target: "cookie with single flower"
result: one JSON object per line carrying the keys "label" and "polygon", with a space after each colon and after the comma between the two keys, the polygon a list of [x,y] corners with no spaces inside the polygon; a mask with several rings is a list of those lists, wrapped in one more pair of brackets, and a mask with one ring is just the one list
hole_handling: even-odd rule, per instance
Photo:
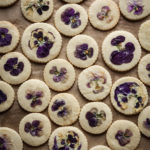
{"label": "cookie with single flower", "polygon": [[130,33],[126,31],[115,31],[107,35],[107,36],[104,40],[102,46],[102,55],[105,62],[111,69],[122,72],[125,71],[127,71],[131,69],[135,66],[136,66],[140,59],[141,55],[141,47],[138,41],[133,34]]}
{"label": "cookie with single flower", "polygon": [[23,14],[26,19],[32,22],[42,22],[46,20],[52,15],[54,7],[53,4],[53,0],[21,0],[21,9]]}
{"label": "cookie with single flower", "polygon": [[111,150],[109,147],[101,145],[97,145],[97,146],[91,148],[90,150]]}
{"label": "cookie with single flower", "polygon": [[91,66],[97,59],[99,53],[99,49],[97,44],[95,40],[91,37],[86,35],[78,35],[74,37],[69,41],[69,42],[67,46],[67,56],[70,62],[75,66],[81,68],[85,68]]}
{"label": "cookie with single flower", "polygon": [[78,86],[81,93],[85,98],[91,101],[95,101],[102,100],[110,93],[110,91],[112,84],[112,80],[110,75],[108,71],[104,68],[98,65],[94,65],[86,69],[81,72],[78,78]]}
{"label": "cookie with single flower", "polygon": [[64,2],[71,3],[79,3],[83,1],[84,0],[63,0]]}
{"label": "cookie with single flower", "polygon": [[52,89],[56,91],[65,91],[71,88],[73,85],[75,81],[75,71],[73,67],[69,62],[64,59],[55,59],[46,64],[46,65],[44,69],[44,79],[47,85]]}
{"label": "cookie with single flower", "polygon": [[6,53],[11,51],[15,49],[19,42],[20,36],[19,32],[16,26],[11,23],[7,21],[0,21],[0,53]]}
{"label": "cookie with single flower", "polygon": [[45,63],[57,57],[61,49],[62,44],[62,40],[61,36],[57,30],[51,25],[46,23],[34,23],[27,27],[24,32],[22,37],[21,44],[23,52],[29,59],[35,62],[41,63]]}
{"label": "cookie with single flower", "polygon": [[0,0],[0,7],[7,7],[12,5],[18,0]]}
{"label": "cookie with single flower", "polygon": [[61,149],[65,149],[69,150],[73,149],[74,150],[88,150],[88,145],[86,136],[77,128],[75,127],[70,126],[68,127],[60,127],[53,131],[53,132],[50,137],[49,142],[49,150]]}
{"label": "cookie with single flower", "polygon": [[28,59],[22,54],[18,52],[13,52],[3,55],[0,61],[0,71],[1,69],[0,74],[2,79],[7,82],[14,85],[20,84],[29,78],[29,77],[31,73],[31,65]]}
{"label": "cookie with single flower", "polygon": [[148,95],[147,90],[145,86],[141,81],[134,77],[125,77],[118,79],[113,85],[111,91],[111,102],[115,109],[121,113],[125,114],[126,115],[133,115],[138,113],[143,110],[146,105],[147,105],[148,101]]}
{"label": "cookie with single flower", "polygon": [[54,22],[56,27],[59,31],[60,32],[65,35],[68,36],[74,36],[82,32],[84,32],[82,31],[86,28],[88,21],[88,16],[86,10],[81,6],[77,4],[68,4],[64,5],[57,10],[54,18]]}
{"label": "cookie with single flower", "polygon": [[93,134],[100,134],[106,131],[112,122],[112,114],[111,110],[108,105],[104,104],[106,103],[98,102],[91,102],[93,103],[88,103],[85,105],[83,107],[80,114],[79,121],[82,128],[86,131]]}
{"label": "cookie with single flower", "polygon": [[97,0],[93,2],[90,7],[88,13],[89,11],[88,15],[89,13],[89,19],[92,25],[96,28],[100,30],[107,30],[111,29],[116,26],[119,20],[120,16],[120,11],[116,3],[112,0],[107,0],[105,1],[101,0]]}
{"label": "cookie with single flower", "polygon": [[19,133],[23,141],[27,144],[31,146],[39,146],[43,144],[49,139],[51,131],[51,124],[49,120],[45,115],[38,113],[31,113],[27,115],[20,121],[19,128]]}

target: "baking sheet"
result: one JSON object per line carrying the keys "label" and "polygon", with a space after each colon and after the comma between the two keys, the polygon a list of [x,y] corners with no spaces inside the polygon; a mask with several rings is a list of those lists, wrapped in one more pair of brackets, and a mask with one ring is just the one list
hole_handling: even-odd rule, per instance
{"label": "baking sheet", "polygon": [[[91,36],[96,40],[99,46],[99,55],[98,59],[95,64],[100,65],[106,68],[110,73],[114,82],[121,77],[126,76],[132,76],[137,77],[137,66],[130,71],[122,73],[119,73],[111,70],[107,67],[102,59],[101,52],[101,46],[104,39],[110,32],[117,30],[124,30],[128,31],[132,33],[137,37],[138,31],[140,24],[149,19],[150,19],[150,16],[140,21],[136,21],[136,22],[126,20],[122,15],[119,22],[119,23],[113,30],[107,31],[100,31],[93,28],[89,22],[87,27],[83,33]],[[20,8],[20,0],[12,6],[7,8],[0,8],[0,20],[6,20],[11,22],[16,25],[19,29],[21,35],[22,35],[24,30],[27,26],[31,24],[31,22],[27,21],[22,15]],[[0,113],[0,127],[8,127],[13,129],[17,131],[18,133],[18,128],[20,120],[26,115],[29,113],[25,111],[18,105],[17,100],[17,98],[15,98],[15,102],[11,108],[7,111],[3,113]],[[98,144],[107,145],[105,138],[106,136],[106,132],[100,135],[94,135],[84,132],[77,121],[73,126],[77,127],[83,131],[87,138],[88,139],[89,147],[90,148]],[[125,116],[117,112],[112,106],[110,102],[110,97],[108,96],[103,102],[109,105],[111,109],[113,112],[113,121],[120,119],[126,119],[134,122],[137,123],[137,119],[138,115],[132,116]],[[43,80],[43,70],[45,65],[40,64],[32,63],[32,73],[30,77],[30,79],[39,79]],[[77,80],[76,81],[74,85],[70,90],[66,91],[67,92],[74,95],[78,100],[81,106],[81,107],[85,104],[89,102],[81,95],[77,87]],[[139,146],[136,150],[148,150],[150,146],[150,139],[149,139],[142,135],[141,141]],[[68,42],[70,38],[63,36],[62,35],[63,40],[63,44],[62,49],[58,58],[62,58],[67,59],[66,56],[66,47]],[[54,0],[54,12],[51,18],[45,22],[53,24],[54,16],[55,13],[57,9],[61,6],[65,4],[65,3],[60,0]],[[33,147],[29,146],[24,143],[24,150],[48,150],[48,143],[45,144],[39,147]],[[81,5],[87,10],[90,5],[94,0],[85,0]],[[77,79],[79,74],[82,70],[83,69],[79,69],[75,68],[76,72],[76,79]],[[20,44],[19,44],[15,51],[22,52]],[[55,128],[59,127],[53,123],[52,124],[52,132]],[[16,92],[19,86],[13,86]],[[51,90],[53,96],[58,93]],[[147,53],[147,52],[143,50],[142,55],[148,54]],[[47,115],[47,109],[42,113]],[[150,88],[147,87],[149,93]],[[118,4],[118,0],[114,0],[117,2]],[[150,105],[150,102],[147,104]],[[1,54],[0,57],[2,56]]]}

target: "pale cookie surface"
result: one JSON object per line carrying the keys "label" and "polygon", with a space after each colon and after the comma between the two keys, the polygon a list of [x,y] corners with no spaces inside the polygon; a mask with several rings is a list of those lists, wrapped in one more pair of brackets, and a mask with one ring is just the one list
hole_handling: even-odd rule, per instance
{"label": "pale cookie surface", "polygon": [[18,99],[18,101],[21,107],[25,110],[31,112],[41,112],[46,109],[49,103],[51,97],[51,93],[48,87],[43,81],[35,79],[32,79],[25,82],[19,87],[17,95]]}
{"label": "pale cookie surface", "polygon": [[[70,127],[62,127],[58,128],[55,130],[54,131],[51,136],[49,140],[49,148],[50,150],[59,149],[67,149],[72,150],[70,149],[77,150],[88,150],[88,145],[87,140],[85,136],[78,128],[69,126]],[[72,140],[73,138],[74,140],[74,141]]]}
{"label": "pale cookie surface", "polygon": [[51,124],[49,120],[45,115],[38,113],[30,113],[30,114],[25,116],[21,121],[19,125],[19,132],[21,137],[23,141],[29,145],[34,146],[39,146],[43,144],[47,141],[50,136],[51,130]]}
{"label": "pale cookie surface", "polygon": [[53,11],[53,0],[21,0],[21,9],[23,14],[25,18],[32,22],[42,22],[46,20],[52,15]]}
{"label": "pale cookie surface", "polygon": [[77,100],[73,95],[66,93],[61,93],[56,95],[55,95],[52,99],[49,106],[48,111],[50,117],[52,121],[59,125],[64,126],[73,124],[76,120],[77,121],[80,111],[80,106]]}
{"label": "pale cookie surface", "polygon": [[121,12],[127,19],[134,20],[139,20],[144,18],[150,14],[150,1],[148,0],[119,0],[119,4]]}
{"label": "pale cookie surface", "polygon": [[138,67],[138,75],[141,81],[145,84],[149,86],[150,86],[150,54],[148,54],[144,56],[140,61]]}
{"label": "pale cookie surface", "polygon": [[0,127],[0,149],[3,150],[23,150],[23,143],[19,135],[15,130],[5,127]]}
{"label": "pale cookie surface", "polygon": [[3,55],[0,61],[0,70],[1,70],[0,74],[2,79],[7,82],[11,84],[12,84],[16,85],[21,83],[28,79],[31,73],[31,65],[29,61],[25,56],[20,53],[16,52],[13,52],[6,54],[4,56]]}
{"label": "pale cookie surface", "polygon": [[109,147],[101,145],[93,147],[89,150],[111,150]]}
{"label": "pale cookie surface", "polygon": [[150,106],[149,106],[145,108],[140,114],[138,118],[138,126],[140,130],[145,136],[150,137]]}
{"label": "pale cookie surface", "polygon": [[104,68],[100,66],[96,65],[95,65],[86,69],[81,72],[78,78],[78,86],[81,93],[84,97],[91,101],[95,101],[102,100],[109,94],[112,84],[112,80],[110,75],[108,71]]}
{"label": "pale cookie surface", "polygon": [[63,6],[58,9],[55,15],[54,22],[57,29],[63,34],[67,36],[74,36],[80,33],[84,30],[87,25],[88,21],[88,16],[86,10],[81,6],[77,4],[67,4]]}
{"label": "pale cookie surface", "polygon": [[140,132],[136,124],[130,121],[126,120],[118,120],[114,122],[108,130],[106,135],[106,139],[108,144],[112,149],[117,150],[135,150],[137,147],[140,141],[141,137]]}
{"label": "pale cookie surface", "polygon": [[93,134],[100,134],[106,131],[112,122],[112,114],[111,110],[105,103],[99,102],[91,102],[93,103],[89,103],[85,105],[84,105],[81,111],[79,121],[82,128],[86,131]]}
{"label": "pale cookie surface", "polygon": [[0,53],[6,53],[11,51],[15,49],[19,42],[20,35],[18,30],[16,26],[11,23],[7,21],[0,21]]}
{"label": "pale cookie surface", "polygon": [[145,22],[140,26],[140,27],[138,35],[141,46],[146,50],[150,52],[150,20],[149,20]]}
{"label": "pale cookie surface", "polygon": [[14,4],[17,0],[0,0],[0,7],[7,7]]}
{"label": "pale cookie surface", "polygon": [[79,3],[83,1],[84,0],[63,0],[64,2],[71,3]]}
{"label": "pale cookie surface", "polygon": [[55,58],[59,53],[61,49],[62,44],[62,40],[61,36],[57,30],[51,25],[46,23],[34,23],[26,28],[24,32],[22,37],[21,44],[23,52],[30,60],[40,63],[45,63]]}
{"label": "pale cookie surface", "polygon": [[111,69],[118,71],[126,71],[131,69],[137,64],[140,59],[141,55],[141,49],[140,45],[138,41],[135,37],[135,36],[130,33],[126,31],[115,31],[111,33],[104,39],[102,46],[102,55],[105,62]]}
{"label": "pale cookie surface", "polygon": [[8,110],[12,105],[14,101],[14,99],[15,93],[12,87],[8,84],[6,82],[0,81],[0,112],[2,112]]}
{"label": "pale cookie surface", "polygon": [[92,25],[96,28],[100,30],[107,30],[111,29],[116,26],[118,22],[120,17],[120,13],[119,9],[117,5],[114,1],[110,0],[105,1],[103,0],[98,0],[94,1],[91,5],[89,9],[89,18]]}
{"label": "pale cookie surface", "polygon": [[44,69],[44,79],[47,85],[52,89],[56,91],[65,91],[72,87],[73,83],[74,85],[75,79],[75,71],[73,67],[69,62],[64,59],[55,59],[53,60],[46,64],[46,65]]}
{"label": "pale cookie surface", "polygon": [[81,68],[85,68],[91,66],[96,61],[98,56],[99,50],[98,46],[96,42],[92,37],[85,35],[78,35],[74,37],[69,41],[69,42],[67,46],[67,56],[70,62],[75,66]]}
{"label": "pale cookie surface", "polygon": [[125,77],[121,78],[114,83],[111,90],[111,102],[115,109],[121,113],[125,114],[126,115],[131,115],[139,113],[147,104],[148,102],[148,95],[147,90],[145,86],[141,81],[134,77]]}

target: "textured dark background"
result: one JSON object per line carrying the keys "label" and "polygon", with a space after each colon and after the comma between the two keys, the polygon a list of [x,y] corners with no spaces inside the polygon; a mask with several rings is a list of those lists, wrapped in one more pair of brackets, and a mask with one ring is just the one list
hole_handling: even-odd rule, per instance
{"label": "textured dark background", "polygon": [[[118,24],[113,30],[107,31],[106,32],[97,30],[92,27],[90,23],[89,22],[87,27],[83,33],[91,36],[96,40],[99,46],[99,56],[97,61],[96,64],[105,67],[110,73],[114,82],[119,78],[125,76],[132,76],[137,77],[137,66],[133,69],[130,71],[123,73],[119,73],[111,70],[107,67],[102,59],[101,52],[101,46],[104,39],[110,32],[117,30],[124,30],[128,31],[132,33],[137,37],[138,31],[140,24],[149,19],[150,19],[150,16],[140,21],[136,21],[136,22],[126,20],[122,15]],[[16,25],[19,29],[21,36],[22,36],[24,30],[27,26],[31,24],[31,22],[27,21],[22,15],[20,8],[20,0],[17,0],[19,1],[12,6],[7,8],[0,8],[0,20],[6,20],[11,22]],[[17,98],[15,98],[15,102],[11,108],[7,111],[3,113],[0,113],[0,127],[9,127],[17,131],[18,133],[18,128],[20,120],[26,115],[29,113],[25,111],[18,105],[17,100]],[[106,145],[107,145],[105,138],[106,134],[106,132],[100,135],[95,135],[89,134],[85,132],[82,130],[87,137],[88,138],[89,148],[99,144]],[[113,112],[113,121],[120,119],[125,119],[130,120],[136,123],[137,123],[137,119],[138,115],[132,116],[125,116],[117,112],[112,106],[110,102],[110,97],[108,96],[103,102],[109,105],[111,109]],[[38,64],[34,63],[32,63],[32,73],[30,79],[39,79],[43,80],[43,70],[45,65]],[[75,96],[78,100],[80,103],[81,107],[86,103],[90,102],[83,98],[79,91],[77,87],[77,79],[74,85],[70,90],[66,91],[67,92],[75,95]],[[136,150],[148,150],[150,146],[150,139],[149,139],[142,135],[141,141],[139,146]],[[65,4],[65,3],[60,0],[54,0],[54,10],[53,14],[50,19],[49,19],[45,22],[52,24],[53,24],[54,15],[57,9],[61,6]],[[67,59],[66,56],[66,48],[67,44],[70,39],[70,38],[63,36],[63,44],[62,49],[59,56],[57,57]],[[39,147],[32,147],[25,144],[24,145],[24,150],[48,150],[48,145],[47,143]],[[85,0],[81,5],[87,10],[90,5],[94,0]],[[78,78],[78,74],[83,70],[75,68],[76,70],[76,79]],[[15,51],[17,51],[22,52],[20,44],[19,45]],[[72,126],[75,126],[81,129],[80,125],[79,125],[78,121]],[[59,127],[53,123],[52,124],[52,132],[55,128]],[[13,86],[16,92],[19,86]],[[144,49],[142,52],[143,55],[147,54],[147,53]],[[53,96],[58,93],[52,91],[52,96]],[[43,113],[47,115],[47,108]],[[150,88],[147,87],[149,93]],[[114,0],[117,2],[118,4],[118,0]],[[2,56],[1,54],[0,57]],[[150,106],[150,101],[149,104]]]}

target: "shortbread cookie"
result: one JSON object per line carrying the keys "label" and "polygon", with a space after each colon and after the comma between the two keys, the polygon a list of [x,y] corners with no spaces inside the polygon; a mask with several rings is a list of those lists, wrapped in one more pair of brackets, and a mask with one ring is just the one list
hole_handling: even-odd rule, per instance
{"label": "shortbread cookie", "polygon": [[15,130],[5,127],[0,127],[0,150],[23,150],[23,144],[21,139],[19,135]]}
{"label": "shortbread cookie", "polygon": [[14,91],[12,87],[13,86],[11,86],[5,82],[1,81],[0,82],[0,112],[2,112],[8,110],[12,105],[14,101],[15,92]]}
{"label": "shortbread cookie", "polygon": [[55,58],[59,54],[62,44],[62,40],[61,36],[57,30],[51,25],[46,23],[34,23],[26,28],[24,32],[22,37],[21,44],[23,52],[30,60],[40,63],[45,63]]}
{"label": "shortbread cookie", "polygon": [[21,9],[23,14],[25,18],[32,22],[42,22],[46,20],[52,15],[53,9],[53,0],[21,0]]}
{"label": "shortbread cookie", "polygon": [[31,112],[40,112],[46,109],[49,103],[51,97],[51,93],[48,87],[43,81],[35,79],[32,79],[25,82],[19,87],[17,95],[18,97],[18,101],[21,107],[25,110]]}
{"label": "shortbread cookie", "polygon": [[97,44],[95,40],[91,37],[86,35],[78,35],[74,37],[69,41],[69,42],[67,46],[67,56],[70,62],[75,66],[81,68],[85,68],[91,66],[97,59],[99,53],[99,49]]}
{"label": "shortbread cookie", "polygon": [[150,14],[150,1],[148,0],[119,0],[119,4],[121,12],[127,19],[134,20],[138,20],[142,19]]}
{"label": "shortbread cookie", "polygon": [[[0,21],[0,53],[6,53],[11,51],[15,49],[19,42],[20,35],[18,30],[16,26],[7,21]],[[1,4],[1,0],[0,2]]]}
{"label": "shortbread cookie", "polygon": [[65,91],[72,87],[73,83],[74,85],[75,77],[75,71],[72,65],[67,61],[63,59],[56,59],[51,61],[45,66],[44,73],[44,79],[47,85],[52,89],[56,91]]}
{"label": "shortbread cookie", "polygon": [[96,146],[90,149],[91,150],[111,150],[109,147],[101,145],[97,145],[99,146]]}
{"label": "shortbread cookie", "polygon": [[106,139],[108,144],[112,149],[117,150],[135,150],[137,147],[140,141],[141,137],[140,132],[136,124],[130,121],[126,120],[118,120],[114,122],[108,130],[107,134],[106,135]]}
{"label": "shortbread cookie", "polygon": [[115,109],[121,113],[125,114],[126,115],[131,115],[139,113],[147,104],[148,102],[148,95],[147,90],[145,86],[141,81],[134,77],[125,77],[121,78],[114,83],[111,90],[111,102]]}
{"label": "shortbread cookie", "polygon": [[140,26],[140,27],[138,35],[141,46],[146,50],[150,52],[150,29],[149,31],[150,27],[150,20],[149,20],[145,22]]}
{"label": "shortbread cookie", "polygon": [[31,73],[31,65],[29,61],[25,56],[20,53],[16,52],[13,52],[9,53],[3,56],[2,57],[0,61],[0,74],[2,79],[11,84],[12,84],[16,85],[21,83],[28,79]]}
{"label": "shortbread cookie", "polygon": [[52,99],[49,106],[48,111],[50,117],[52,121],[59,125],[64,126],[70,125],[74,123],[78,118],[80,111],[80,106],[77,100],[73,95],[66,93],[61,93],[56,95],[55,95]]}
{"label": "shortbread cookie", "polygon": [[112,85],[112,80],[110,75],[108,71],[104,68],[100,66],[96,65],[95,65],[86,69],[81,72],[78,78],[78,86],[81,93],[85,98],[91,101],[103,100],[109,93]]}
{"label": "shortbread cookie", "polygon": [[64,2],[71,3],[79,3],[83,1],[84,0],[63,0]]}
{"label": "shortbread cookie", "polygon": [[87,140],[85,136],[78,128],[74,127],[70,127],[72,126],[68,127],[62,127],[58,128],[55,130],[54,131],[51,136],[49,140],[49,149],[51,150],[60,149],[73,150],[71,149],[76,150],[88,150],[88,145]]}
{"label": "shortbread cookie", "polygon": [[140,60],[141,54],[141,48],[139,43],[137,39],[130,33],[126,31],[115,31],[111,33],[104,39],[102,46],[102,52],[103,58],[106,64],[112,69],[118,71],[125,71],[129,70],[135,66],[138,62]]}
{"label": "shortbread cookie", "polygon": [[82,128],[86,131],[93,134],[100,134],[106,131],[112,122],[112,114],[111,110],[105,103],[99,102],[91,102],[93,103],[89,103],[85,105],[84,105],[81,111],[79,121]]}
{"label": "shortbread cookie", "polygon": [[120,16],[120,11],[116,3],[112,0],[98,0],[94,1],[91,5],[89,9],[89,18],[92,25],[96,28],[100,30],[107,30],[111,29],[116,26],[119,20]]}
{"label": "shortbread cookie", "polygon": [[150,137],[150,106],[149,106],[145,108],[140,114],[138,118],[138,125],[140,130],[145,136]]}
{"label": "shortbread cookie", "polygon": [[21,121],[19,125],[19,132],[21,137],[23,141],[29,145],[34,146],[39,146],[45,143],[48,139],[50,135],[51,131],[51,125],[49,120],[45,115],[38,113],[30,113],[30,114],[25,116]]}
{"label": "shortbread cookie", "polygon": [[87,25],[88,21],[88,16],[86,10],[81,6],[77,4],[67,4],[65,5],[64,5],[58,9],[55,15],[54,22],[57,29],[63,34],[67,36],[74,36],[80,33],[84,30]]}
{"label": "shortbread cookie", "polygon": [[7,7],[14,4],[17,0],[0,0],[0,7]]}
{"label": "shortbread cookie", "polygon": [[141,81],[145,84],[149,86],[150,86],[150,54],[148,54],[144,56],[140,61],[138,67],[138,75]]}

